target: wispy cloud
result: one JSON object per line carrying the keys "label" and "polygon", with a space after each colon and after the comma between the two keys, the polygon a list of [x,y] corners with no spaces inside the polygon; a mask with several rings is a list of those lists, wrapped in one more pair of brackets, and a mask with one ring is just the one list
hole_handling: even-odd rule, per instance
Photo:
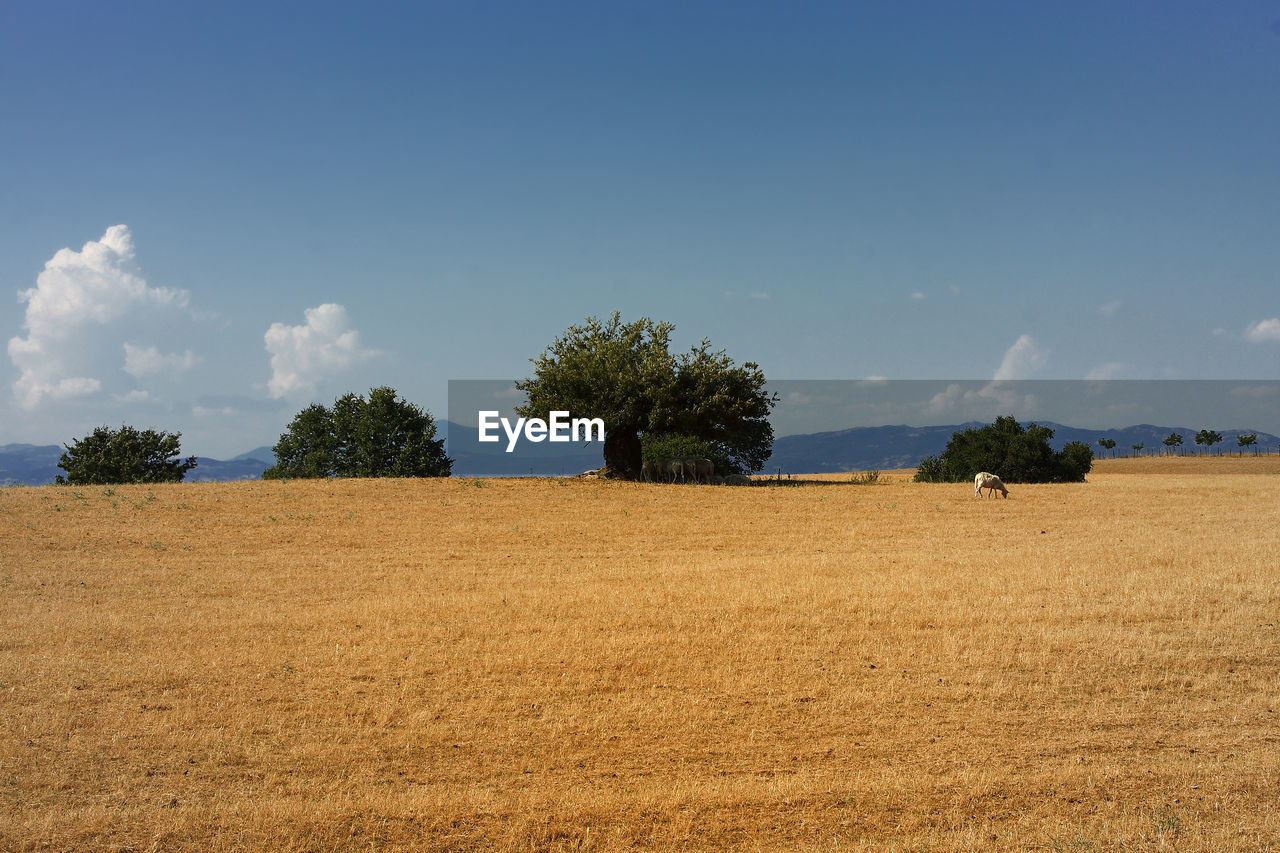
{"label": "wispy cloud", "polygon": [[946,389],[933,395],[921,408],[922,414],[929,417],[942,416],[958,420],[992,418],[999,414],[1033,410],[1040,404],[1037,396],[1031,393],[1024,393],[1015,382],[997,378],[990,381],[978,388],[968,387],[972,383],[950,383]]}
{"label": "wispy cloud", "polygon": [[240,416],[239,410],[231,406],[215,407],[207,407],[199,404],[195,404],[192,409],[192,414],[197,417],[202,418],[228,418]]}
{"label": "wispy cloud", "polygon": [[187,291],[149,286],[134,264],[135,249],[127,225],[110,226],[100,240],[87,242],[80,251],[62,248],[46,263],[33,288],[18,292],[19,300],[26,303],[24,322],[26,336],[10,338],[7,349],[10,359],[20,374],[13,387],[15,400],[26,410],[35,409],[44,399],[65,399],[97,393],[102,387],[101,379],[87,374],[101,367],[93,356],[102,340],[92,330],[109,326],[144,306],[187,307]]}
{"label": "wispy cloud", "polygon": [[292,326],[277,322],[272,324],[265,335],[265,346],[271,357],[272,376],[267,385],[271,395],[275,399],[313,392],[320,381],[376,356],[377,352],[361,347],[358,332],[352,328],[345,308],[340,304],[327,303],[305,310],[305,325]]}
{"label": "wispy cloud", "polygon": [[1102,304],[1098,310],[1102,316],[1110,318],[1115,316],[1123,305],[1122,300],[1117,299],[1113,299]]}
{"label": "wispy cloud", "polygon": [[1267,319],[1250,324],[1246,329],[1244,335],[1246,340],[1256,343],[1280,341],[1280,317]]}
{"label": "wispy cloud", "polygon": [[914,291],[910,296],[911,299],[916,302],[921,302],[927,299],[926,294],[920,291]]}
{"label": "wispy cloud", "polygon": [[950,411],[965,398],[966,392],[959,383],[951,383],[944,391],[936,393],[923,407],[925,412],[930,415],[935,415]]}
{"label": "wispy cloud", "polygon": [[177,376],[194,367],[200,360],[193,351],[187,350],[182,353],[161,353],[156,346],[140,346],[126,342],[124,344],[125,358],[124,371],[139,379],[152,375],[162,375]]}
{"label": "wispy cloud", "polygon": [[1006,352],[993,378],[998,381],[1029,378],[1033,374],[1043,368],[1047,361],[1047,352],[1040,347],[1029,334],[1022,334]]}

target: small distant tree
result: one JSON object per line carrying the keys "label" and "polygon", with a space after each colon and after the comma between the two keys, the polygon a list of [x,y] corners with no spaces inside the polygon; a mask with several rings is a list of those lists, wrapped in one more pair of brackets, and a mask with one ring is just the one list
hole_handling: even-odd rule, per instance
{"label": "small distant tree", "polygon": [[1050,443],[1055,431],[1034,423],[1024,426],[1011,416],[1001,416],[992,424],[979,428],[969,428],[955,433],[940,456],[927,457],[919,463],[915,477],[916,482],[959,482],[970,480],[980,471],[996,472],[1006,483],[1082,482],[1092,466],[1093,452],[1090,446],[1081,442],[1070,442],[1062,451],[1054,453]]}
{"label": "small distant tree", "polygon": [[57,465],[67,473],[55,477],[56,483],[78,485],[181,482],[187,472],[197,466],[195,456],[180,461],[180,433],[157,432],[149,429],[141,431],[123,424],[118,431],[104,426],[96,428],[93,433],[65,447]]}
{"label": "small distant tree", "polygon": [[1116,446],[1116,440],[1109,438],[1103,438],[1098,440],[1098,444],[1108,451],[1114,456],[1114,449]]}
{"label": "small distant tree", "polygon": [[1131,445],[1135,458],[1139,456],[1144,447],[1144,443],[1136,443]]}
{"label": "small distant tree", "polygon": [[1256,448],[1257,436],[1256,432],[1247,435],[1243,434],[1237,435],[1237,441],[1242,454],[1244,448],[1251,447],[1255,456],[1258,453]]}
{"label": "small distant tree", "polygon": [[1163,440],[1163,444],[1168,448],[1167,452],[1171,455],[1173,455],[1176,448],[1181,446],[1183,443],[1183,436],[1175,432],[1173,432]]}
{"label": "small distant tree", "polygon": [[315,403],[299,413],[274,447],[277,463],[262,474],[264,479],[341,477],[433,477],[450,475],[452,461],[445,455],[443,439],[436,439],[436,423],[429,413],[406,401],[398,399],[395,391],[388,387],[373,388],[367,399],[363,395],[348,394],[336,400],[332,409]]}
{"label": "small distant tree", "polygon": [[1203,429],[1196,434],[1195,443],[1198,445],[1202,445],[1212,450],[1213,445],[1222,441],[1222,436],[1214,430]]}

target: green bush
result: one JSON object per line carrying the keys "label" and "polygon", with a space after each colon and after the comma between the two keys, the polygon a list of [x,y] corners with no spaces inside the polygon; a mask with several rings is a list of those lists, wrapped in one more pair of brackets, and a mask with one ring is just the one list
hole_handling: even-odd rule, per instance
{"label": "green bush", "polygon": [[942,456],[927,456],[920,461],[914,477],[914,482],[959,482],[966,478],[952,476],[945,460]]}
{"label": "green bush", "polygon": [[1092,466],[1093,452],[1089,446],[1080,442],[1070,442],[1061,452],[1054,452],[1050,444],[1054,430],[1031,423],[1025,427],[1011,416],[1001,416],[992,424],[979,428],[969,428],[955,433],[941,456],[926,457],[919,465],[914,479],[918,482],[964,482],[972,479],[977,472],[985,471],[997,474],[1007,483],[1033,483],[1082,482]]}
{"label": "green bush", "polygon": [[643,461],[654,461],[664,458],[685,458],[689,457],[712,460],[716,474],[742,473],[733,468],[729,455],[717,449],[712,443],[693,436],[667,433],[662,434],[644,434],[641,439],[642,457]]}
{"label": "green bush", "polygon": [[1073,441],[1064,446],[1060,454],[1064,477],[1062,482],[1083,482],[1092,466],[1093,454],[1091,447],[1083,442]]}
{"label": "green bush", "polygon": [[136,429],[123,424],[118,431],[104,426],[96,428],[91,434],[66,446],[57,465],[67,473],[56,477],[56,483],[73,485],[181,482],[188,470],[197,467],[195,456],[179,461],[181,434]]}
{"label": "green bush", "polygon": [[410,403],[398,398],[393,388],[381,387],[372,389],[367,399],[362,395],[348,394],[336,400],[332,409],[315,403],[298,414],[273,449],[278,463],[263,473],[263,479],[345,477],[449,477],[452,461],[444,453],[443,440],[435,438],[436,423],[429,413]]}

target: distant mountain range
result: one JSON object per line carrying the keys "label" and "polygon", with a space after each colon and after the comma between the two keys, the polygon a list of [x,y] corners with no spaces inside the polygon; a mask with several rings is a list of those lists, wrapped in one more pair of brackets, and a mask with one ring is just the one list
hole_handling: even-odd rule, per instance
{"label": "distant mountain range", "polygon": [[[923,457],[941,453],[955,431],[984,425],[981,421],[956,425],[917,427],[905,425],[865,427],[776,438],[772,456],[765,466],[765,473],[832,473],[915,467]],[[446,422],[447,452],[453,460],[453,476],[568,476],[601,467],[604,453],[599,442],[588,444],[521,443],[518,454],[506,454],[503,443],[481,444],[474,440],[476,429]],[[1056,450],[1072,440],[1090,444],[1098,458],[1109,454],[1096,444],[1101,437],[1116,440],[1115,455],[1132,454],[1132,445],[1143,444],[1145,455],[1164,451],[1163,439],[1173,432],[1183,435],[1183,452],[1196,453],[1194,438],[1199,429],[1144,424],[1111,430],[1089,430],[1048,422],[1040,423],[1056,432],[1051,443]],[[56,465],[64,448],[58,445],[11,444],[0,446],[0,486],[20,484],[37,485],[52,483],[61,470]],[[275,462],[271,447],[260,447],[226,461],[197,456],[197,467],[187,473],[188,482],[255,480]],[[1236,435],[1256,432],[1259,450],[1280,446],[1280,437],[1251,429],[1218,430],[1224,438],[1215,451],[1238,450]]]}

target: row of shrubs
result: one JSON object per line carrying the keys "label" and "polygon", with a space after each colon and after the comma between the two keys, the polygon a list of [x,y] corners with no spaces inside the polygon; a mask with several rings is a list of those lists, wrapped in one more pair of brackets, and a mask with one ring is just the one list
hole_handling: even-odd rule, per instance
{"label": "row of shrubs", "polygon": [[[448,476],[451,462],[445,455],[430,417],[410,404],[397,400],[392,389],[375,389],[368,400],[353,394],[339,400],[332,411],[312,405],[296,418],[275,449],[280,462],[263,477],[388,476]],[[1082,482],[1092,467],[1093,449],[1080,442],[1072,442],[1056,453],[1049,444],[1055,431],[1033,423],[1025,427],[1011,416],[1003,416],[993,424],[956,432],[941,455],[922,459],[915,476],[916,482],[961,482],[971,480],[977,471],[991,471],[1011,483]],[[69,473],[58,482],[84,483],[180,481],[196,459],[174,460],[178,453],[178,435],[135,430],[127,426],[118,431],[101,428],[64,452],[58,465]],[[643,435],[642,456],[645,461],[692,457],[712,460],[717,473],[730,474],[736,469],[724,447],[685,434]],[[336,464],[349,457],[363,463],[347,468]],[[368,467],[367,460],[378,459],[381,467]]]}

